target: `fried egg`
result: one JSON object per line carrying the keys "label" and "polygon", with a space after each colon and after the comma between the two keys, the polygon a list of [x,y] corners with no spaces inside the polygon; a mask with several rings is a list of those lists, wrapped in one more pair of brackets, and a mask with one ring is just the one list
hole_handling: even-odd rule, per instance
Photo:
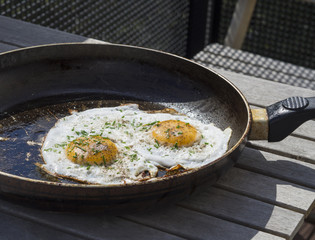
{"label": "fried egg", "polygon": [[110,185],[134,183],[145,180],[149,181],[155,178],[160,168],[171,168],[177,166],[187,170],[205,165],[222,156],[227,150],[232,131],[229,127],[223,131],[212,124],[206,124],[183,115],[157,112],[150,113],[139,109],[137,104],[131,104],[122,106],[106,108],[97,108],[75,113],[58,120],[54,127],[50,129],[45,138],[41,151],[44,162],[41,166],[45,171],[55,176],[72,179],[85,183]]}

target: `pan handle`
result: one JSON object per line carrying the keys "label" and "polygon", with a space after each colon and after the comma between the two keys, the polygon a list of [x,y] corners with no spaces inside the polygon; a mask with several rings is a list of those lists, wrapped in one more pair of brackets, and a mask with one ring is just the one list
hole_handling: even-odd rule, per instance
{"label": "pan handle", "polygon": [[291,97],[284,100],[278,102],[269,106],[265,109],[252,109],[252,114],[253,122],[251,132],[248,138],[252,140],[264,139],[268,139],[269,142],[274,142],[283,140],[286,137],[302,124],[307,121],[311,119],[315,119],[315,97],[310,98],[298,97]]}

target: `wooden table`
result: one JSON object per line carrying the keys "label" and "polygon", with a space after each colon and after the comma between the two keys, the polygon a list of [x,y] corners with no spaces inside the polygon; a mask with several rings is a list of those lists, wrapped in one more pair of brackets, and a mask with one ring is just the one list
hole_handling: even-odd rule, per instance
{"label": "wooden table", "polygon": [[[240,240],[255,239],[292,239],[299,229],[315,204],[315,120],[306,123],[280,143],[270,143],[263,141],[255,141],[249,142],[235,167],[231,169],[213,186],[208,186],[204,192],[182,201],[175,205],[171,205],[162,210],[128,215],[114,216],[99,214],[62,213],[32,209],[13,204],[0,199],[0,239],[131,239],[213,239],[217,240],[226,239]],[[23,47],[48,43],[67,42],[94,42],[95,40],[42,27],[0,16],[0,52]],[[252,107],[264,107],[290,96],[298,95],[306,97],[315,96],[315,91],[273,82],[220,70],[219,72],[230,80],[244,93]]]}

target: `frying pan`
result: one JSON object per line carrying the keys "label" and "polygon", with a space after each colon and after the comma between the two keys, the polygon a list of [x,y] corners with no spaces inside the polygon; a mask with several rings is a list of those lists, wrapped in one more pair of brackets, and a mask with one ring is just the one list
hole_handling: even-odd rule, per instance
{"label": "frying pan", "polygon": [[[2,198],[40,208],[47,208],[53,210],[101,210],[112,212],[151,208],[181,199],[191,194],[206,182],[213,183],[235,163],[248,138],[275,141],[281,140],[306,120],[315,118],[315,98],[293,97],[275,104],[265,109],[251,110],[244,96],[231,82],[213,71],[186,59],[158,51],[116,44],[91,44],[74,43],[39,46],[16,50],[0,54],[0,175],[0,193]],[[122,103],[138,103],[141,109],[148,110],[174,108],[182,113],[207,123],[212,122],[221,129],[231,127],[233,132],[229,144],[228,151],[220,158],[204,166],[174,175],[158,177],[154,180],[132,184],[111,186],[81,184],[62,179],[53,179],[40,171],[34,164],[42,161],[40,157],[40,141],[59,118],[69,114],[68,109],[82,110],[95,107],[117,106]]]}

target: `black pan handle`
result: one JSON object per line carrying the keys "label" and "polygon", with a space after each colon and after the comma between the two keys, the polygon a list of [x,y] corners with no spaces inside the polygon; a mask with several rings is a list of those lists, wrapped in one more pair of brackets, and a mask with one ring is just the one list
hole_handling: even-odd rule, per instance
{"label": "black pan handle", "polygon": [[[315,119],[315,97],[308,98],[300,97],[291,97],[271,105],[267,107],[267,112],[269,120],[268,141],[271,142],[280,141],[286,137],[291,133],[303,123],[311,119]],[[315,135],[315,129],[314,132]]]}

